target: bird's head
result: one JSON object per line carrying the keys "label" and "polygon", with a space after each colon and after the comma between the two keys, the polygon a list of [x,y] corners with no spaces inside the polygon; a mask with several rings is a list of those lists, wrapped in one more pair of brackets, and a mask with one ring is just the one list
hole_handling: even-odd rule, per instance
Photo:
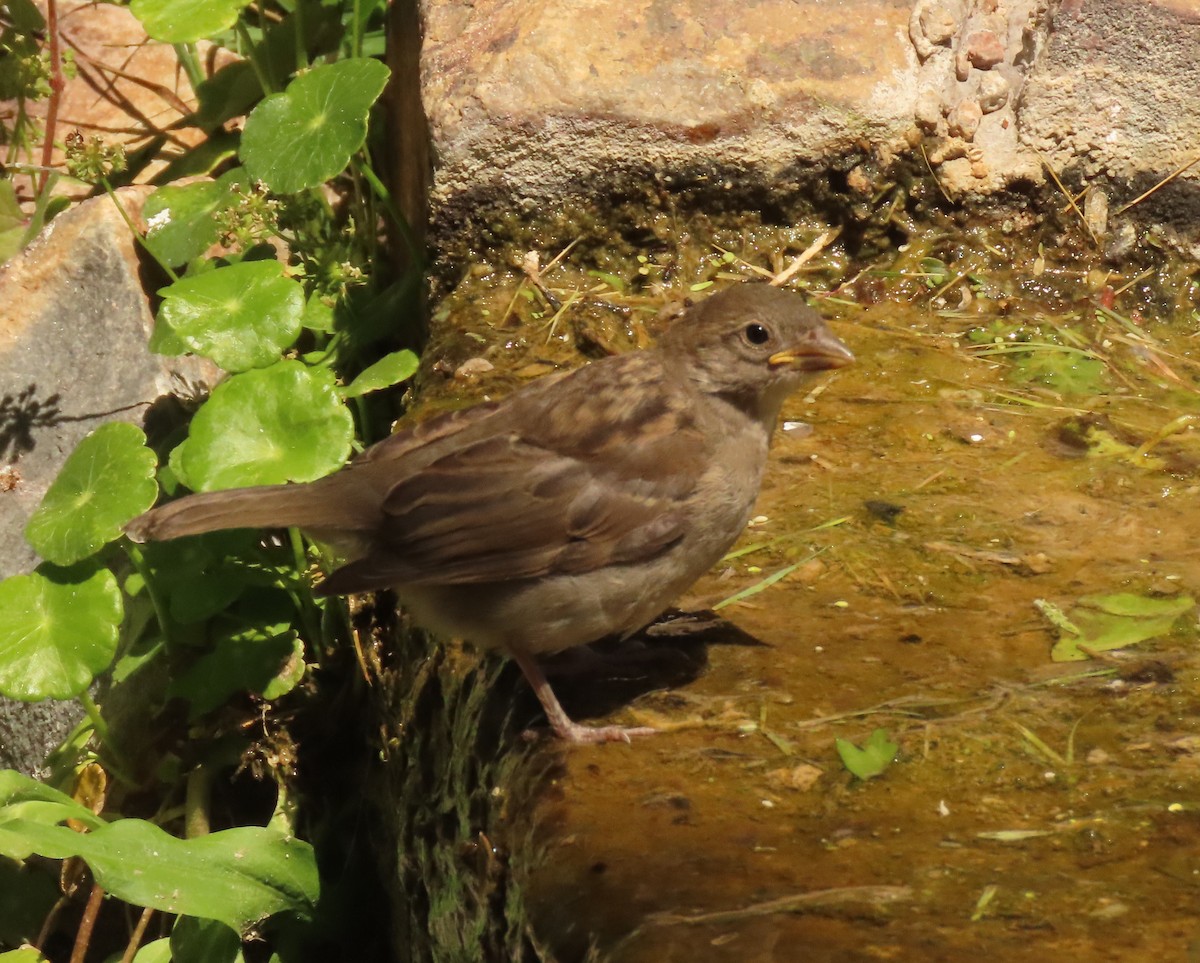
{"label": "bird's head", "polygon": [[659,345],[673,362],[683,364],[690,379],[706,393],[723,397],[755,416],[773,425],[785,398],[804,384],[815,372],[842,367],[855,360],[847,347],[829,330],[821,316],[804,302],[802,296],[757,282],[733,286],[688,308],[663,337]]}

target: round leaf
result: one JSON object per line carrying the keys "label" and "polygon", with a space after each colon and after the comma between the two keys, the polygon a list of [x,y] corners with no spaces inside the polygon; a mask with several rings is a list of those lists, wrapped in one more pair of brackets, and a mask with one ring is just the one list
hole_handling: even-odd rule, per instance
{"label": "round leaf", "polygon": [[107,668],[115,652],[123,611],[121,594],[115,576],[105,568],[87,574],[42,566],[32,574],[11,577],[0,584],[0,695],[29,702],[50,698],[62,700],[73,698],[89,686],[95,675]]}
{"label": "round leaf", "polygon": [[219,385],[193,418],[188,438],[171,453],[171,470],[189,487],[197,491],[298,481],[310,481],[328,474],[341,466],[349,454],[353,433],[353,418],[338,397],[332,374],[324,369],[309,368],[297,361],[282,361],[270,367],[236,375]]}
{"label": "round leaf", "polygon": [[58,565],[70,565],[89,556],[120,536],[123,525],[154,504],[159,489],[154,477],[156,457],[145,445],[145,436],[139,428],[124,422],[111,422],[100,426],[83,439],[68,458],[26,526],[25,535],[39,555]]}
{"label": "round leaf", "polygon": [[231,27],[235,22],[242,7],[246,5],[245,0],[131,0],[130,9],[152,39],[170,43],[188,43],[203,39]]}
{"label": "round leaf", "polygon": [[190,706],[189,719],[193,721],[223,704],[234,694],[249,691],[268,699],[277,698],[289,691],[301,680],[305,669],[303,644],[289,623],[263,626],[240,626],[218,638],[212,651],[204,655],[172,681],[168,694],[188,699]]}
{"label": "round leaf", "polygon": [[164,299],[158,315],[158,324],[164,325],[192,351],[210,358],[227,371],[238,371],[270,365],[295,341],[301,329],[301,317],[305,306],[303,292],[298,283],[283,276],[281,265],[275,261],[250,261],[225,266],[191,277],[182,278],[159,292]]}
{"label": "round leaf", "polygon": [[365,141],[369,109],[384,88],[390,72],[379,60],[355,58],[313,68],[294,79],[284,92],[265,97],[247,118],[241,141],[241,158],[252,180],[260,180],[277,193],[293,193],[319,185],[339,173]]}
{"label": "round leaf", "polygon": [[219,240],[220,230],[214,214],[234,202],[236,196],[232,190],[246,176],[243,170],[236,168],[216,180],[207,180],[181,186],[172,184],[158,188],[146,201],[142,212],[147,224],[145,242],[157,258],[170,265],[182,265],[201,255]]}

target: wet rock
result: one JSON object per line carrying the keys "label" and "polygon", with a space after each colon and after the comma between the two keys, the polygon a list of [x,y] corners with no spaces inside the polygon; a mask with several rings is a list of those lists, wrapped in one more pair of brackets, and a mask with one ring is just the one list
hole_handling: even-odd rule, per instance
{"label": "wet rock", "polygon": [[454,378],[461,380],[468,380],[494,370],[494,365],[486,359],[481,357],[475,357],[464,362],[454,371]]}
{"label": "wet rock", "polygon": [[1096,238],[1104,238],[1108,229],[1109,200],[1107,192],[1100,186],[1089,188],[1084,200],[1084,218],[1089,230]]}

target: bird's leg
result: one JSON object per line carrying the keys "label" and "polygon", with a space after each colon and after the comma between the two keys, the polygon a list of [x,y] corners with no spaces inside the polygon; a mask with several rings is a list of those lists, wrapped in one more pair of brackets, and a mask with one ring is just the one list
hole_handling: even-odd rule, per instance
{"label": "bird's leg", "polygon": [[591,727],[579,724],[570,719],[556,697],[542,669],[531,655],[512,649],[509,653],[519,666],[540,702],[556,735],[567,742],[578,744],[594,744],[617,741],[629,742],[633,736],[654,734],[657,730],[650,727],[627,727],[617,726]]}

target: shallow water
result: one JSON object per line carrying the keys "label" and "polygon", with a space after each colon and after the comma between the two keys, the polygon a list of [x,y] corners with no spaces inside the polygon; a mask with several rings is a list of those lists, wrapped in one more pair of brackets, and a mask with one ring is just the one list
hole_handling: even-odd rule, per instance
{"label": "shallow water", "polygon": [[[755,523],[732,558],[694,588],[686,602],[709,607],[791,565],[788,576],[720,612],[761,646],[729,633],[704,646],[695,679],[627,702],[610,719],[660,724],[667,732],[632,744],[562,750],[562,770],[540,805],[544,858],[528,882],[530,907],[538,932],[563,961],[579,957],[591,942],[611,961],[961,959],[976,952],[991,960],[1198,958],[1200,946],[1200,669],[1194,608],[1157,638],[1078,662],[1051,661],[1058,630],[1034,601],[1045,600],[1069,616],[1080,597],[1124,592],[1155,600],[1200,592],[1200,558],[1196,546],[1200,416],[1195,331],[1187,303],[1164,312],[1147,284],[1115,297],[1083,269],[1059,272],[976,248],[957,250],[943,291],[916,274],[914,254],[880,280],[860,281],[823,309],[860,360],[785,408],[785,419],[812,424],[778,437]],[[858,780],[842,766],[834,739],[861,744],[877,728],[899,745],[896,761],[875,779]],[[562,688],[567,709],[584,705],[587,682]],[[1019,354],[979,354],[1034,343]]]}

